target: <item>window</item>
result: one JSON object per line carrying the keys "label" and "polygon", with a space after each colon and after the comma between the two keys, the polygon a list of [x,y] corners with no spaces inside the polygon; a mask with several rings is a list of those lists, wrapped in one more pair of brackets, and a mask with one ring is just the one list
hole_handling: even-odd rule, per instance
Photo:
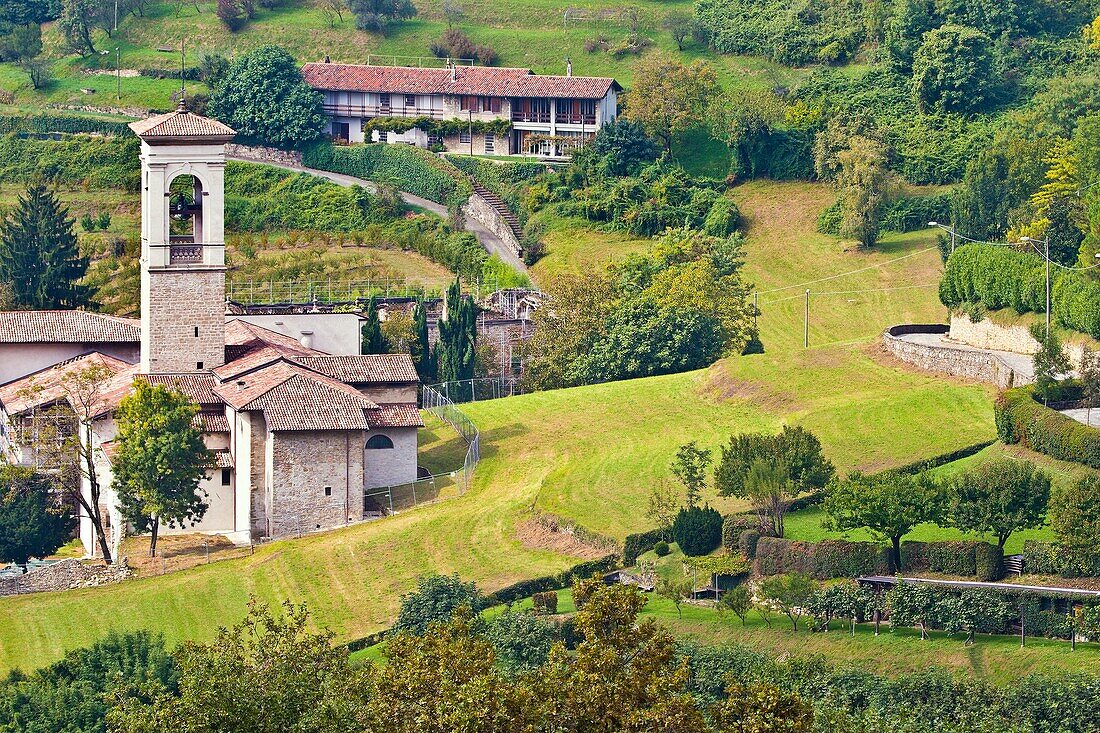
{"label": "window", "polygon": [[493,134],[486,134],[484,137],[484,149],[485,153],[494,153],[495,138]]}
{"label": "window", "polygon": [[474,111],[476,107],[477,98],[472,96],[464,95],[460,99],[460,109],[463,111]]}
{"label": "window", "polygon": [[324,489],[325,496],[331,496],[332,492],[332,487],[330,486],[325,486]]}
{"label": "window", "polygon": [[392,449],[394,445],[391,439],[384,435],[379,434],[369,438],[366,444],[366,449]]}
{"label": "window", "polygon": [[194,336],[197,337],[199,336],[199,330],[198,326],[195,326],[194,329]]}
{"label": "window", "polygon": [[467,130],[467,131],[460,132],[460,143],[464,144],[468,144],[472,142],[471,133]]}
{"label": "window", "polygon": [[416,103],[416,99],[415,95],[405,95],[404,97],[405,103],[405,107],[415,107]]}
{"label": "window", "polygon": [[223,468],[221,471],[221,482],[222,486],[229,486],[231,482],[232,471],[228,468]]}
{"label": "window", "polygon": [[383,111],[389,111],[391,102],[390,101],[390,94],[386,93],[387,94],[380,94],[379,98],[380,102],[380,106]]}
{"label": "window", "polygon": [[200,361],[196,363],[196,369],[199,370],[203,370],[204,366],[204,362]]}

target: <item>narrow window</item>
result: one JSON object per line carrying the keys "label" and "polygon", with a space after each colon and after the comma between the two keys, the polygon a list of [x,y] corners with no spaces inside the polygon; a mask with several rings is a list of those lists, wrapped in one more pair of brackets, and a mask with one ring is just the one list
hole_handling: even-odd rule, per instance
{"label": "narrow window", "polygon": [[415,107],[416,99],[415,95],[405,95],[405,107]]}
{"label": "narrow window", "polygon": [[203,367],[204,362],[200,361],[196,363],[196,368],[197,370],[201,370],[205,367]]}
{"label": "narrow window", "polygon": [[467,144],[471,143],[471,135],[469,131],[460,132],[460,143]]}
{"label": "narrow window", "polygon": [[199,336],[199,328],[200,327],[196,326],[194,328],[194,336],[197,337]]}
{"label": "narrow window", "polygon": [[486,134],[484,137],[484,149],[486,154],[490,154],[495,151],[494,147],[495,141],[494,135],[490,134]]}
{"label": "narrow window", "polygon": [[221,480],[222,486],[229,486],[231,482],[231,469],[227,468],[223,468],[221,471]]}
{"label": "narrow window", "polygon": [[324,488],[325,496],[331,496],[332,491],[332,487],[330,486],[325,486]]}

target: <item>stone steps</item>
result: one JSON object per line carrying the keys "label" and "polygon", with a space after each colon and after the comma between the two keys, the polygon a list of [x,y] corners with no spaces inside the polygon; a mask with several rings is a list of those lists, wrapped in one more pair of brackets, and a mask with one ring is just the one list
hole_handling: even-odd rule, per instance
{"label": "stone steps", "polygon": [[484,199],[500,216],[507,224],[515,236],[517,240],[522,239],[522,228],[517,218],[498,195],[486,188],[478,182],[471,179],[472,186],[475,193]]}

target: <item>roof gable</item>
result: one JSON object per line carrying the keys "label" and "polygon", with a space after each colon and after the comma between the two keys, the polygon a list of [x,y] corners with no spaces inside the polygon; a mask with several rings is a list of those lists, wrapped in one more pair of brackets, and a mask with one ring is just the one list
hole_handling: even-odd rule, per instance
{"label": "roof gable", "polygon": [[147,142],[154,141],[209,139],[210,142],[227,142],[235,136],[236,131],[219,121],[190,112],[182,100],[176,110],[168,113],[157,115],[131,123],[127,126],[138,136]]}
{"label": "roof gable", "polygon": [[35,311],[0,311],[0,343],[140,343],[140,324],[138,320],[76,310],[39,310]]}
{"label": "roof gable", "polygon": [[93,415],[98,416],[113,409],[129,391],[137,366],[98,352],[91,352],[30,374],[0,386],[0,402],[9,415],[21,414],[33,409],[51,406],[63,401],[69,402],[66,381],[70,375],[93,366],[103,366],[110,374],[102,386],[98,401],[92,408]]}

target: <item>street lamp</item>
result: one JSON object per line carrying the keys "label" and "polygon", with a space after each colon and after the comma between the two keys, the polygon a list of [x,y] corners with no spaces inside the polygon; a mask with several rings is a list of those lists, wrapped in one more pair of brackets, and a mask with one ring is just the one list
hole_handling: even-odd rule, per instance
{"label": "street lamp", "polygon": [[1045,275],[1046,285],[1045,295],[1046,325],[1046,335],[1048,339],[1050,334],[1051,306],[1050,300],[1051,284],[1049,247],[1049,237],[1039,240],[1026,236],[1022,236],[1021,241],[1032,245],[1039,244],[1044,244]]}
{"label": "street lamp", "polygon": [[941,229],[949,234],[951,238],[951,253],[954,253],[956,245],[956,232],[954,229],[953,224],[949,227],[942,225],[935,221],[931,221],[927,223],[929,227],[935,227]]}

